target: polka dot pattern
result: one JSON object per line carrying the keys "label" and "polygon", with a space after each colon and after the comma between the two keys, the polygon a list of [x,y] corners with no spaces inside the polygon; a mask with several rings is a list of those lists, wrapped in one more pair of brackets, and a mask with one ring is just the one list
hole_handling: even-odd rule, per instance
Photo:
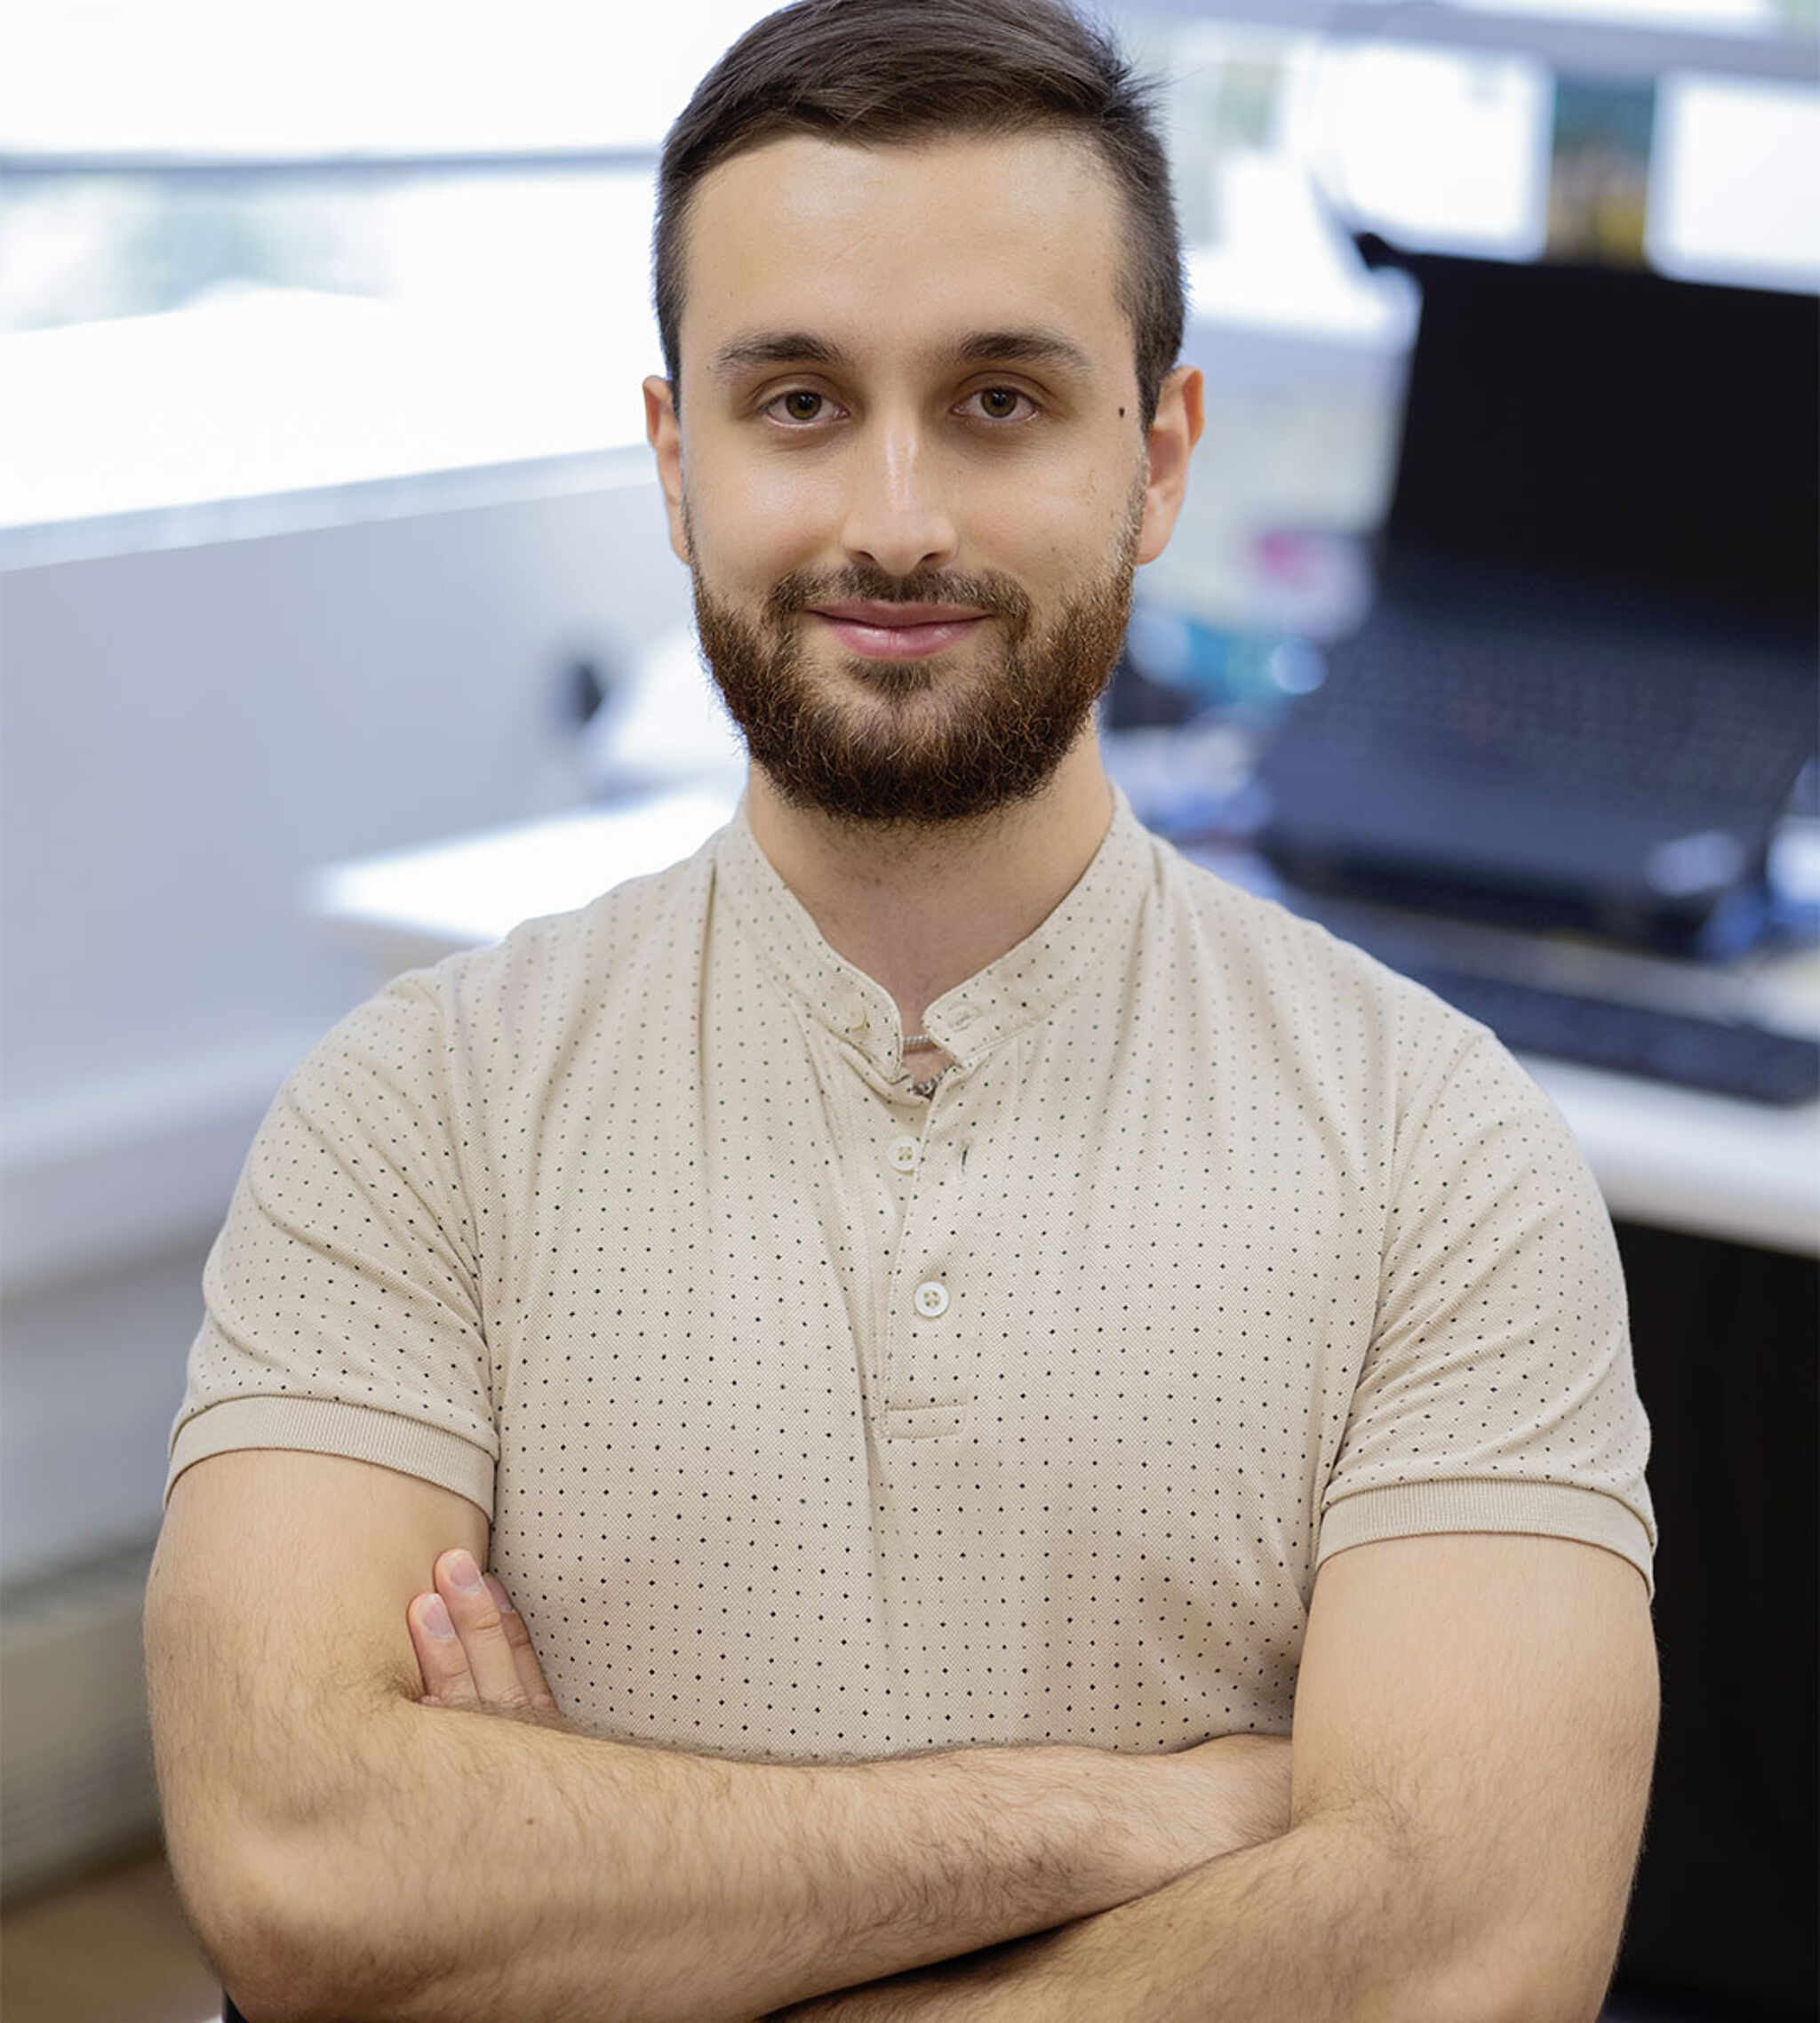
{"label": "polka dot pattern", "polygon": [[491,1515],[493,1563],[523,1611],[563,1707],[598,1731],[784,1761],[1039,1739],[1153,1750],[1241,1728],[1286,1732],[1313,1574],[1324,1554],[1373,1539],[1449,1530],[1530,1531],[1586,1539],[1649,1568],[1655,1538],[1618,1267],[1606,1213],[1556,1112],[1485,1030],[1316,928],[1223,884],[1142,830],[1121,796],[1107,839],[1079,884],[1035,935],[930,1007],[924,1025],[957,1064],[927,1099],[912,1093],[892,1000],[828,948],[738,819],[687,862],[396,982],[340,1024],[294,1074],[261,1129],[213,1256],[169,1474],[223,1448],[288,1445],[377,1460],[459,1491]]}

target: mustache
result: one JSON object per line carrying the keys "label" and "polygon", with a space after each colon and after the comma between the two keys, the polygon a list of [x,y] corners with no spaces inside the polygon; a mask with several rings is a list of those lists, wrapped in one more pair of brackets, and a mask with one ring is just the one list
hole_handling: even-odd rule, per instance
{"label": "mustache", "polygon": [[861,564],[833,571],[799,570],[777,580],[765,598],[765,612],[772,620],[779,620],[826,604],[850,603],[946,604],[970,607],[1021,626],[1028,622],[1032,610],[1031,599],[1016,583],[998,574],[932,571],[901,576]]}

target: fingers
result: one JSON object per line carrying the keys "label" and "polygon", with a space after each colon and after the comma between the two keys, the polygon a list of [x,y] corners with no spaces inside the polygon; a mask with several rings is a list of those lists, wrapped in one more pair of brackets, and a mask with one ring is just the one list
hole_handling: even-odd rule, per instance
{"label": "fingers", "polygon": [[538,1711],[554,1711],[558,1705],[541,1670],[528,1628],[498,1578],[488,1573],[484,1578],[498,1612],[504,1635],[514,1656],[519,1684],[530,1705]]}
{"label": "fingers", "polygon": [[467,1659],[445,1603],[438,1593],[416,1595],[407,1609],[407,1620],[425,1691],[423,1699],[428,1704],[477,1707],[480,1700],[470,1673]]}
{"label": "fingers", "polygon": [[480,1574],[470,1555],[459,1549],[442,1555],[435,1567],[435,1593],[417,1595],[408,1608],[407,1619],[426,1691],[424,1698],[434,1704],[501,1713],[553,1713],[557,1706],[540,1669],[527,1627],[498,1580]]}

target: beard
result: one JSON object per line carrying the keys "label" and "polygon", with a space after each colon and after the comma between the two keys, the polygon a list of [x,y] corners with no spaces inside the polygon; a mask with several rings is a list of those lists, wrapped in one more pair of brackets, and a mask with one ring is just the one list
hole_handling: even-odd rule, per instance
{"label": "beard", "polygon": [[[1112,677],[1129,623],[1143,494],[1138,490],[1112,566],[1040,625],[1027,593],[1003,575],[933,572],[901,578],[867,565],[793,572],[774,584],[754,617],[714,595],[695,562],[690,564],[702,655],[752,758],[786,803],[850,823],[923,828],[977,820],[1035,796],[1051,779]],[[959,605],[981,612],[1003,637],[970,667],[956,669],[946,653],[906,662],[842,657],[834,680],[814,667],[804,639],[803,614],[821,606],[857,601]]]}

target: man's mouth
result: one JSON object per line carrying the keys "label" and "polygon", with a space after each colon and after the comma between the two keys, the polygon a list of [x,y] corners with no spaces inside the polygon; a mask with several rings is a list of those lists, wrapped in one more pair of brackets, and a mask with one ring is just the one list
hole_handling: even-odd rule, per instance
{"label": "man's mouth", "polygon": [[967,636],[989,615],[976,609],[947,605],[856,602],[817,607],[809,615],[822,623],[848,652],[863,658],[896,660],[920,659],[938,653]]}

